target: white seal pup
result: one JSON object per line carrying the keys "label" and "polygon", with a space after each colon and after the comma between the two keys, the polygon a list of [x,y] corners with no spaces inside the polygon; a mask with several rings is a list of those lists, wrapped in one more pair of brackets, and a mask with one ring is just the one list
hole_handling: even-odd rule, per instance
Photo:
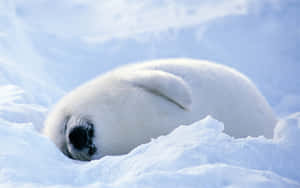
{"label": "white seal pup", "polygon": [[125,66],[107,73],[79,87],[67,95],[57,104],[49,115],[45,123],[44,132],[58,147],[65,155],[78,160],[92,160],[107,155],[125,154],[140,144],[148,142],[152,138],[169,133],[175,128],[183,124],[190,124],[209,115],[223,122],[225,128],[224,132],[234,137],[258,136],[263,135],[268,138],[272,137],[276,119],[270,107],[263,96],[249,79],[240,73],[228,67],[209,62],[189,59],[166,59]]}

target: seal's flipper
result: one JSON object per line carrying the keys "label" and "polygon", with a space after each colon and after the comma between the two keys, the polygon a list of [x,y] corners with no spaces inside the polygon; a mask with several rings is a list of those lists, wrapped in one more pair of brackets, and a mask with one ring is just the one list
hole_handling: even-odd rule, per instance
{"label": "seal's flipper", "polygon": [[188,110],[190,106],[192,101],[191,96],[191,92],[186,82],[181,78],[173,74],[162,71],[156,70],[138,70],[140,71],[135,71],[126,75],[125,80],[128,81],[135,86],[143,89],[155,95],[162,97],[167,100],[175,104],[184,110]]}

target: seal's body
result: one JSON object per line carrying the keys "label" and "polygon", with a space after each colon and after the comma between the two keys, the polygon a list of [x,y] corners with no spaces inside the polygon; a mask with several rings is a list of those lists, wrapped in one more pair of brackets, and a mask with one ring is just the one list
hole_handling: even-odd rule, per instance
{"label": "seal's body", "polygon": [[183,124],[189,124],[210,115],[216,119],[223,122],[225,128],[224,132],[234,137],[258,136],[263,135],[268,138],[272,137],[276,119],[269,105],[250,80],[237,71],[227,67],[208,62],[188,59],[167,59],[126,66],[107,73],[79,87],[64,97],[55,107],[46,120],[44,132],[64,153],[74,159],[85,160],[96,159],[106,155],[125,154],[138,145],[147,142],[152,138],[169,133],[175,128]]}

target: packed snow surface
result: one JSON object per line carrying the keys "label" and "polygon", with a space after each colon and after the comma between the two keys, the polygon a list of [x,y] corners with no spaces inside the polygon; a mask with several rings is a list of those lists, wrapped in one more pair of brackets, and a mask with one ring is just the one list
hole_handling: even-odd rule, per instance
{"label": "packed snow surface", "polygon": [[52,142],[38,132],[39,126],[34,125],[41,123],[38,119],[33,123],[25,123],[27,119],[14,122],[2,114],[13,114],[18,118],[22,112],[16,112],[15,108],[26,113],[32,112],[34,119],[45,110],[40,107],[24,103],[17,96],[23,92],[12,86],[0,88],[7,93],[0,102],[0,140],[0,187],[125,187],[245,187],[300,187],[300,144],[300,112],[281,119],[276,128],[274,139],[267,139],[263,137],[235,139],[223,133],[223,124],[209,116],[191,125],[182,125],[169,134],[160,137],[138,147],[128,154],[120,156],[107,156],[101,159],[88,162],[75,161],[68,158],[59,151]]}

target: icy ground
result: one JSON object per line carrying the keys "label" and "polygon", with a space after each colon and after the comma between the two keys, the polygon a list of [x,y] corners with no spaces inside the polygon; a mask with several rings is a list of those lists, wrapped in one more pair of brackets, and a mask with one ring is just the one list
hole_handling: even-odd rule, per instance
{"label": "icy ground", "polygon": [[127,155],[119,156],[110,156],[90,162],[84,162],[74,161],[66,157],[56,148],[52,142],[38,132],[46,111],[43,107],[25,102],[26,94],[20,88],[10,85],[0,87],[0,148],[0,187],[127,187],[239,187],[300,187],[300,136],[300,112],[280,120],[275,131],[275,136],[273,140],[268,140],[263,137],[253,138],[235,139],[223,133],[223,124],[209,117],[188,126],[181,126],[168,135],[159,137],[146,144],[140,146]]}

